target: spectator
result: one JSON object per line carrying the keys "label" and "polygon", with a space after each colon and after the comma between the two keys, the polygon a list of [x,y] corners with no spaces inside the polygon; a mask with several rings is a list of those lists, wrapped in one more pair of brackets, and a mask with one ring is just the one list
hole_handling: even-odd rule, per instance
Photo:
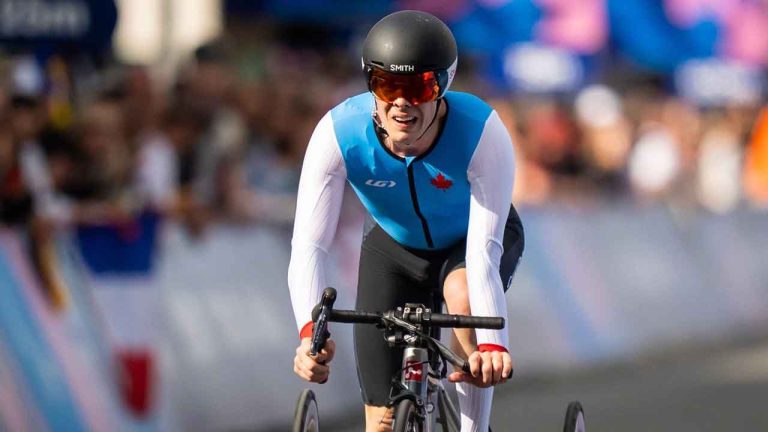
{"label": "spectator", "polygon": [[192,107],[179,104],[171,107],[165,114],[161,129],[163,134],[169,141],[175,156],[175,182],[178,188],[174,201],[171,207],[171,213],[182,222],[191,236],[200,238],[212,217],[212,211],[198,196],[195,189],[195,180],[198,175],[198,166],[199,160],[196,150],[204,129],[204,114],[199,110]]}
{"label": "spectator", "polygon": [[71,204],[57,192],[58,184],[66,174],[67,164],[51,162],[66,162],[56,147],[64,144],[55,140],[56,134],[48,129],[49,118],[39,70],[33,61],[24,58],[16,64],[7,115],[3,120],[4,131],[0,137],[1,155],[3,160],[0,164],[0,223],[17,227],[28,237],[27,250],[46,296],[54,307],[61,307],[68,301],[58,273],[53,244],[53,232],[55,227],[64,225],[71,220]]}
{"label": "spectator", "polygon": [[24,224],[32,218],[33,212],[33,202],[31,190],[25,181],[20,164],[20,147],[9,132],[8,122],[4,121],[0,126],[0,182],[0,222],[7,226],[16,226]]}
{"label": "spectator", "polygon": [[113,99],[101,98],[87,107],[80,117],[77,127],[77,167],[68,188],[73,197],[78,201],[77,222],[95,224],[118,221],[127,219],[131,213],[141,207],[130,187],[136,156],[131,152],[125,132],[125,122],[120,105]]}
{"label": "spectator", "polygon": [[43,143],[43,138],[47,122],[47,117],[44,101],[41,96],[21,94],[17,94],[12,97],[9,115],[9,122],[11,154],[16,160],[19,179],[30,195],[31,201],[25,220],[30,220],[34,217],[42,218],[52,223],[63,224],[68,222],[71,216],[69,203],[56,193],[55,181],[60,179],[53,178]]}
{"label": "spectator", "polygon": [[162,131],[162,116],[166,108],[166,101],[158,91],[147,69],[142,67],[130,67],[127,72],[123,84],[122,105],[129,145],[136,156],[136,170],[138,193],[143,201],[153,210],[163,213],[170,212],[175,204],[175,198],[178,182],[178,165],[173,144],[166,134]]}
{"label": "spectator", "polygon": [[601,193],[612,198],[619,198],[626,195],[628,191],[628,183],[626,177],[626,167],[631,147],[631,131],[629,122],[624,113],[620,97],[610,88],[603,86],[592,86],[584,89],[577,97],[575,101],[575,107],[578,124],[583,133],[584,156],[587,167],[587,174]]}
{"label": "spectator", "polygon": [[182,75],[176,96],[178,104],[190,107],[202,116],[202,131],[193,149],[195,169],[191,181],[190,198],[212,210],[221,211],[226,216],[227,208],[219,206],[224,198],[216,194],[222,188],[216,183],[227,177],[222,171],[228,169],[232,165],[227,162],[240,158],[245,143],[246,131],[245,124],[236,107],[236,82],[228,46],[222,42],[217,42],[196,49],[194,61]]}
{"label": "spectator", "polygon": [[518,138],[520,143],[521,157],[526,160],[521,168],[533,180],[527,183],[539,189],[531,196],[538,196],[538,201],[555,199],[562,200],[572,197],[583,198],[574,193],[574,188],[583,190],[586,185],[584,176],[586,167],[581,146],[581,133],[569,109],[563,104],[552,99],[541,99],[519,104],[518,112],[520,117]]}
{"label": "spectator", "polygon": [[724,119],[715,117],[706,122],[706,127],[699,148],[697,165],[697,196],[700,203],[708,210],[719,213],[725,213],[734,210],[739,203],[741,195],[740,175],[743,155],[742,147],[739,141],[738,131]]}

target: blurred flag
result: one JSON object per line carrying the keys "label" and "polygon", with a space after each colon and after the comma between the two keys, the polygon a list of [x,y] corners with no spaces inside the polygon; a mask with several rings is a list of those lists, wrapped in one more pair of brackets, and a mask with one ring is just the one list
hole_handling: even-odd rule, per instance
{"label": "blurred flag", "polygon": [[674,0],[651,1],[645,0],[608,0],[608,8],[611,26],[611,39],[621,53],[641,65],[659,72],[671,72],[678,66],[689,60],[708,58],[722,58],[753,66],[765,65],[768,60],[768,6],[763,2],[752,1]]}
{"label": "blurred flag", "polygon": [[154,259],[157,251],[156,240],[161,218],[157,213],[145,212],[134,219],[102,225],[78,226],[77,239],[83,259],[90,272],[95,301],[103,319],[116,363],[116,379],[127,407],[137,416],[148,416],[152,409],[158,371],[157,358],[154,343],[159,326],[158,317],[160,297],[154,281]]}
{"label": "blurred flag", "polygon": [[528,92],[556,92],[571,91],[582,85],[591,71],[589,59],[605,47],[608,39],[608,26],[605,0],[494,0],[474,1],[464,15],[455,17],[449,23],[463,52],[486,60],[486,67],[489,77],[500,86]]}

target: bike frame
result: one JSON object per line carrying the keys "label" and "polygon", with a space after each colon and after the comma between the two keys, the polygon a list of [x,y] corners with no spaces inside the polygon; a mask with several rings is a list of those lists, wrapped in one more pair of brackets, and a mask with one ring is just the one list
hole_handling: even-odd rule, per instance
{"label": "bike frame", "polygon": [[[424,432],[435,432],[439,414],[444,430],[458,430],[458,414],[441,383],[441,376],[433,370],[429,360],[429,352],[428,348],[412,347],[406,347],[403,358],[403,368],[399,371],[400,377],[399,385],[400,395],[390,399],[389,404],[394,407],[403,399],[408,399],[412,400],[421,420]],[[454,426],[454,429],[448,428],[449,424]]]}
{"label": "bike frame", "polygon": [[[438,355],[424,345],[428,342],[417,334],[404,334],[389,330],[385,336],[391,345],[405,345],[402,362],[402,368],[399,372],[399,386],[400,394],[395,397],[390,397],[389,405],[395,407],[400,400],[408,398],[412,400],[422,422],[424,432],[432,432],[436,430],[437,422],[439,414],[444,431],[459,430],[459,414],[442,385],[444,373],[434,369]],[[417,306],[414,312],[407,306],[403,310],[405,314],[412,312],[421,313],[421,309]],[[400,328],[409,324],[394,320]],[[397,382],[397,378],[393,376],[393,383]],[[397,388],[393,385],[392,391]]]}

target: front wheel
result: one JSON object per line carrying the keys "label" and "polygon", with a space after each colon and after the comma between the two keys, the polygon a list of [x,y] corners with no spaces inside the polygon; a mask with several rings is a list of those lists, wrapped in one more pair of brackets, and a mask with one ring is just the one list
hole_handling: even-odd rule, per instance
{"label": "front wheel", "polygon": [[297,403],[292,432],[319,432],[319,413],[316,398],[314,392],[310,389],[305,389],[301,393]]}
{"label": "front wheel", "polygon": [[423,432],[423,426],[417,409],[412,400],[408,399],[403,399],[396,406],[394,414],[394,423],[393,432]]}
{"label": "front wheel", "polygon": [[565,422],[563,432],[585,432],[585,420],[583,408],[578,401],[573,401],[568,406],[565,418]]}

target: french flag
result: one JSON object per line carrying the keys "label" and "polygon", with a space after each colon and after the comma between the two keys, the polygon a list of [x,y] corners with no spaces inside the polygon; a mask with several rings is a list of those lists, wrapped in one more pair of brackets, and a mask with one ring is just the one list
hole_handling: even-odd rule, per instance
{"label": "french flag", "polygon": [[95,304],[101,318],[106,337],[111,347],[115,364],[115,379],[126,407],[138,418],[148,417],[152,411],[154,397],[157,392],[158,372],[159,368],[156,351],[156,346],[162,322],[159,315],[161,298],[155,275],[158,239],[162,218],[156,211],[146,211],[129,220],[95,225],[80,225],[76,230],[77,245],[89,274]]}

